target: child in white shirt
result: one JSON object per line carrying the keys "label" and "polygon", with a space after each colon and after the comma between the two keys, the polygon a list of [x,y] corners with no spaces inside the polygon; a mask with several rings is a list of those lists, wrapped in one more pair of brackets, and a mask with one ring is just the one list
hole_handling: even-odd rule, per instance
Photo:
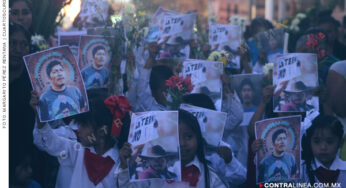
{"label": "child in white shirt", "polygon": [[[55,129],[52,129],[54,133],[58,136],[63,137],[72,141],[77,141],[77,136],[78,126],[73,119],[67,123],[69,124],[67,125],[64,123],[67,121],[59,120],[55,120],[59,123],[59,127]],[[71,178],[73,170],[72,166],[59,166],[59,169],[57,174],[55,188],[64,188],[69,186],[71,181]],[[33,141],[37,148],[41,150],[41,151],[45,151],[45,148],[42,141],[42,135],[38,133],[38,129],[34,129],[33,132],[33,136],[34,140]],[[58,161],[59,160],[63,160],[61,158],[59,159],[60,156],[58,156]]]}
{"label": "child in white shirt", "polygon": [[[89,97],[89,112],[77,115],[75,119],[79,125],[78,134],[78,138],[80,142],[70,140],[56,135],[47,124],[39,122],[35,128],[36,133],[41,139],[41,145],[46,152],[53,156],[59,157],[59,162],[61,166],[69,166],[73,168],[70,185],[67,187],[74,188],[78,187],[89,188],[101,188],[116,187],[113,175],[116,168],[119,164],[119,157],[118,146],[115,140],[110,136],[114,135],[119,137],[119,143],[123,143],[122,139],[128,134],[129,124],[129,117],[128,113],[130,106],[125,97],[112,96],[106,99],[107,95],[100,93]],[[38,95],[33,91],[30,103],[35,110],[38,103]]]}
{"label": "child in white shirt", "polygon": [[[221,140],[219,148],[213,148],[207,147],[206,152],[206,159],[211,163],[210,165],[222,179],[229,183],[233,187],[239,186],[245,182],[246,178],[246,169],[234,155],[229,145]],[[213,102],[210,97],[204,94],[191,94],[183,96],[183,103],[189,104],[200,107],[212,110],[216,110]],[[228,113],[228,118],[230,116]],[[217,151],[214,150],[217,149]]]}
{"label": "child in white shirt", "polygon": [[338,155],[338,152],[342,145],[344,132],[343,127],[339,120],[332,116],[325,116],[321,115],[312,121],[312,125],[306,132],[302,139],[302,159],[304,160],[303,167],[303,181],[312,185],[316,183],[329,183],[329,187],[333,184],[340,183],[342,188],[346,186],[346,162],[341,160]]}
{"label": "child in white shirt", "polygon": [[[127,169],[127,160],[131,155],[132,152],[130,144],[126,143],[120,152],[120,162],[121,160],[120,168],[116,171],[115,176],[117,186],[122,187],[180,187],[192,187],[205,188],[203,187],[212,188],[224,188],[228,186],[217,176],[213,169],[208,166],[204,154],[205,141],[203,139],[197,119],[191,114],[183,110],[179,110],[179,139],[181,156],[182,176],[182,182],[174,182],[156,179],[136,182],[129,182],[129,173]],[[191,174],[186,174],[191,171]]]}

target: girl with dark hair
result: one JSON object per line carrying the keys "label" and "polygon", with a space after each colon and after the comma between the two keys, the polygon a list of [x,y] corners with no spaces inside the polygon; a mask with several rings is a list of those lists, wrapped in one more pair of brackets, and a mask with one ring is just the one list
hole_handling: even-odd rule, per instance
{"label": "girl with dark hair", "polygon": [[[122,96],[111,96],[107,98],[107,94],[103,92],[98,92],[95,89],[95,92],[89,92],[89,111],[85,113],[75,116],[75,122],[79,125],[78,134],[78,138],[79,142],[60,137],[53,132],[49,125],[39,122],[35,128],[36,134],[40,139],[40,144],[50,155],[58,157],[61,166],[68,166],[73,169],[70,175],[70,182],[68,186],[72,188],[79,187],[91,188],[96,187],[101,188],[116,187],[113,176],[114,171],[119,164],[118,146],[122,146],[127,137],[129,130],[130,117],[128,113],[132,108],[126,98]],[[35,110],[38,103],[38,96],[33,92],[30,103]]]}
{"label": "girl with dark hair", "polygon": [[161,180],[152,180],[137,182],[129,182],[129,179],[127,167],[127,160],[131,155],[132,151],[129,143],[124,144],[124,147],[120,151],[120,159],[121,163],[119,168],[116,173],[116,182],[119,187],[162,187],[164,186],[179,187],[217,188],[228,187],[217,175],[212,168],[210,168],[205,157],[205,140],[203,139],[198,120],[193,115],[188,112],[183,110],[179,110],[179,138],[181,158],[182,174],[182,182],[169,182]]}
{"label": "girl with dark hair", "polygon": [[338,152],[342,145],[344,132],[343,127],[339,120],[332,116],[327,116],[321,115],[314,119],[310,128],[308,128],[305,134],[302,139],[302,159],[304,160],[303,167],[303,180],[313,185],[315,183],[329,183],[331,186],[331,183],[341,183],[341,187],[346,187],[346,162],[341,160],[338,155]]}
{"label": "girl with dark hair", "polygon": [[[221,178],[226,182],[232,187],[239,186],[245,182],[246,178],[246,168],[242,165],[238,159],[234,157],[231,148],[228,144],[221,140],[219,147],[215,148],[211,146],[206,147],[206,156],[205,154],[206,159],[210,161],[210,165],[216,172],[219,176]],[[213,102],[210,97],[204,94],[197,93],[195,94],[190,94],[183,96],[183,103],[184,103],[204,108],[211,110],[216,110]]]}

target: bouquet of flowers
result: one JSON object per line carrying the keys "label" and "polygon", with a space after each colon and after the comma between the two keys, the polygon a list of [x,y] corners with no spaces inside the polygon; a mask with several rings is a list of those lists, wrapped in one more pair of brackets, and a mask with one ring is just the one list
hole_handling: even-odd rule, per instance
{"label": "bouquet of flowers", "polygon": [[41,51],[41,50],[45,50],[45,49],[49,48],[49,46],[46,41],[42,35],[34,34],[36,35],[31,36],[31,44]]}
{"label": "bouquet of flowers", "polygon": [[269,85],[272,85],[273,83],[272,77],[273,73],[273,68],[274,64],[272,63],[268,63],[264,65],[263,70],[264,77],[263,82],[263,88]]}
{"label": "bouquet of flowers", "polygon": [[306,43],[306,46],[310,48],[315,52],[317,53],[318,59],[321,59],[326,56],[326,50],[322,47],[320,45],[319,41],[320,41],[326,38],[326,36],[322,33],[320,32],[314,35],[313,33],[309,34],[308,39]]}
{"label": "bouquet of flowers", "polygon": [[168,79],[165,84],[168,88],[168,93],[170,97],[170,100],[167,101],[167,105],[171,107],[169,108],[172,110],[177,110],[182,102],[182,96],[189,93],[193,90],[193,86],[191,80],[192,79],[188,76],[184,77],[186,78],[176,76],[173,76]]}
{"label": "bouquet of flowers", "polygon": [[229,53],[228,53],[224,50],[220,50],[222,51],[213,51],[209,56],[207,60],[210,61],[219,61],[223,63],[224,67],[226,66],[228,58],[229,58]]}

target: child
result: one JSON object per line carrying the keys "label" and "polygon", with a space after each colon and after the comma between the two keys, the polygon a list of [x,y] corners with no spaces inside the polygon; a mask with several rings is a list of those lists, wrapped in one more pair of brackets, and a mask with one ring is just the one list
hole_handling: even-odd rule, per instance
{"label": "child", "polygon": [[[158,110],[167,110],[166,102],[167,94],[165,82],[167,80],[177,72],[180,66],[175,66],[171,59],[164,59],[156,62],[156,57],[159,51],[159,46],[155,42],[149,44],[147,50],[149,54],[148,57],[140,57],[135,61],[141,61],[142,63],[138,62],[137,71],[138,69],[138,78],[135,79],[133,84],[135,84],[136,88],[129,91],[129,96],[131,96],[133,104],[137,104],[134,108],[135,112],[151,111]],[[145,61],[145,65],[142,65],[144,61]],[[135,95],[135,97],[132,96]]]}
{"label": "child", "polygon": [[226,185],[207,164],[207,160],[205,159],[204,154],[205,142],[202,136],[198,121],[193,115],[183,110],[179,110],[179,139],[181,156],[182,176],[182,182],[170,182],[162,180],[150,180],[138,182],[129,182],[129,177],[127,167],[127,160],[131,155],[132,152],[130,144],[126,143],[120,151],[120,160],[121,162],[120,167],[115,174],[116,182],[119,187],[164,187],[162,186],[181,187],[216,188],[227,187]]}
{"label": "child", "polygon": [[41,188],[41,186],[35,181],[32,178],[33,171],[31,163],[32,163],[31,150],[32,146],[30,147],[26,147],[16,148],[16,153],[12,155],[12,158],[10,158],[10,164],[9,168],[10,174],[10,188]]}
{"label": "child", "polygon": [[[130,105],[125,97],[112,96],[106,99],[105,95],[101,93],[99,94],[96,93],[89,97],[89,112],[77,115],[74,121],[79,125],[78,134],[78,138],[80,142],[73,141],[56,135],[48,125],[39,122],[35,128],[41,138],[41,144],[46,152],[53,156],[59,157],[59,162],[61,166],[71,166],[73,170],[69,187],[73,188],[78,187],[88,188],[99,187],[116,187],[113,177],[113,172],[119,164],[118,146],[121,146],[125,139],[124,135],[128,135],[129,123],[129,113]],[[34,91],[30,102],[35,110],[38,103],[38,97]],[[112,136],[119,136],[117,145]]]}
{"label": "child", "polygon": [[163,65],[159,65],[154,67],[151,69],[144,69],[140,71],[140,78],[137,89],[138,93],[137,99],[136,110],[134,111],[143,111],[162,110],[166,110],[166,95],[167,97],[165,81],[169,79],[170,77],[174,75],[172,70],[167,66]]}
{"label": "child", "polygon": [[[215,169],[218,175],[226,181],[233,187],[239,186],[245,182],[246,174],[246,168],[240,163],[238,159],[233,156],[229,145],[221,140],[220,145],[216,150],[208,147],[206,151],[206,158],[211,162],[210,166]],[[216,110],[213,101],[207,95],[203,94],[191,94],[183,96],[183,103],[189,104],[200,107],[212,110]]]}
{"label": "child", "polygon": [[302,139],[302,158],[305,162],[303,164],[303,181],[311,184],[312,185],[315,183],[329,183],[330,186],[332,182],[333,183],[341,183],[341,187],[346,187],[346,162],[341,160],[337,154],[342,145],[343,141],[343,134],[344,132],[342,124],[335,117],[329,116],[325,116],[321,115],[312,121],[312,125],[306,132]]}

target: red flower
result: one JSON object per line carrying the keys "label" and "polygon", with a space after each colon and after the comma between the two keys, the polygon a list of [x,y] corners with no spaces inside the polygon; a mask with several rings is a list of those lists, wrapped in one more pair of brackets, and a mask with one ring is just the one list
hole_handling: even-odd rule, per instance
{"label": "red flower", "polygon": [[167,80],[166,79],[165,85],[172,89],[173,91],[176,87],[179,91],[185,90],[184,89],[189,92],[190,92],[194,89],[193,88],[190,77],[188,76],[185,77],[185,80],[183,77],[173,76],[172,77]]}
{"label": "red flower", "polygon": [[320,50],[317,55],[319,60],[320,59],[321,59],[326,56],[326,52],[323,48],[323,50]]}
{"label": "red flower", "polygon": [[191,92],[193,89],[193,84],[192,86],[191,78],[188,76],[186,76],[184,80],[184,84],[188,92]]}
{"label": "red flower", "polygon": [[165,85],[169,87],[173,87],[172,88],[174,87],[174,83],[173,83],[172,79],[168,79],[167,81],[166,79]]}
{"label": "red flower", "polygon": [[325,38],[325,36],[322,32],[318,32],[320,33],[316,34],[316,38],[320,40]]}
{"label": "red flower", "polygon": [[176,85],[178,90],[180,91],[184,88],[183,87],[182,83],[177,83],[177,85]]}

